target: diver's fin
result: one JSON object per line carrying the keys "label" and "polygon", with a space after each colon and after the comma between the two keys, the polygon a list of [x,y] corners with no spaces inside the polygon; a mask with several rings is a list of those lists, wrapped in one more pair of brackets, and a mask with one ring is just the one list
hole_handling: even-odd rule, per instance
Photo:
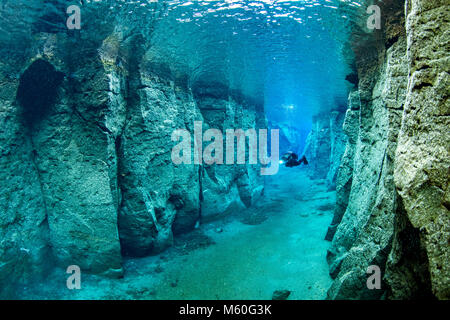
{"label": "diver's fin", "polygon": [[301,157],[301,162],[305,163],[304,164],[304,165],[308,165],[309,163],[306,158],[304,154],[302,158]]}

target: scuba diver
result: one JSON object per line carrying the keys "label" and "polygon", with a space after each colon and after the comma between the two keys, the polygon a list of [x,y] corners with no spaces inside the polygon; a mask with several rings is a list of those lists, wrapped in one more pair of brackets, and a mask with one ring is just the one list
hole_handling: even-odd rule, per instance
{"label": "scuba diver", "polygon": [[298,160],[298,155],[295,153],[291,151],[290,151],[286,153],[281,157],[280,164],[285,164],[286,167],[295,167],[300,165],[303,163],[308,166],[308,162],[304,154],[300,160]]}

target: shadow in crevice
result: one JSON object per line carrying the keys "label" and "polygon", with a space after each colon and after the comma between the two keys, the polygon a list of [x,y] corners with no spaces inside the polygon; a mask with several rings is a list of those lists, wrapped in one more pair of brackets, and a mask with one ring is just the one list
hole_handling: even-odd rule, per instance
{"label": "shadow in crevice", "polygon": [[29,66],[21,76],[16,98],[22,109],[22,113],[25,123],[28,127],[32,127],[34,123],[38,122],[50,112],[57,99],[59,88],[64,78],[64,74],[56,70],[54,66],[48,62],[42,59],[38,59]]}
{"label": "shadow in crevice", "polygon": [[419,299],[434,300],[436,299],[432,292],[430,271],[428,270],[429,263],[426,251],[422,241],[423,232],[413,226],[408,217],[401,198],[398,194],[397,197],[397,203],[395,227],[396,230],[392,245],[392,250],[387,265],[387,273],[389,276],[385,279],[388,283],[387,297],[390,299]]}

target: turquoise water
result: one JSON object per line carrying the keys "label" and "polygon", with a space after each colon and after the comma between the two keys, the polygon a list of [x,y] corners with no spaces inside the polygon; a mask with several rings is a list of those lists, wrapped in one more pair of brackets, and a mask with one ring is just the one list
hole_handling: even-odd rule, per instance
{"label": "turquoise water", "polygon": [[224,220],[202,225],[199,229],[180,238],[171,249],[161,254],[149,257],[128,259],[124,262],[125,274],[124,279],[111,279],[90,275],[82,275],[82,290],[67,290],[65,284],[66,272],[62,269],[55,269],[45,282],[26,288],[20,293],[24,299],[157,299],[172,300],[187,299],[210,300],[266,300],[271,299],[274,290],[291,290],[289,299],[314,300],[325,299],[327,291],[332,282],[326,261],[326,252],[330,243],[324,240],[324,233],[332,218],[332,211],[335,201],[335,192],[328,191],[324,180],[312,180],[308,177],[304,168],[282,168],[276,177],[268,179],[266,186],[268,196],[253,208],[232,214]]}
{"label": "turquoise water", "polygon": [[[148,49],[155,67],[188,81],[192,88],[206,84],[222,84],[231,89],[235,89],[256,100],[264,102],[268,117],[276,120],[295,119],[308,128],[311,116],[322,110],[329,110],[346,104],[348,91],[351,86],[344,78],[351,72],[352,53],[349,49],[349,37],[353,26],[366,16],[364,1],[338,0],[309,0],[287,1],[282,0],[246,1],[105,1],[82,1],[82,32],[73,35],[74,47],[82,40],[90,40],[95,47],[95,41],[102,40],[108,31],[117,30],[123,34],[123,42],[131,35],[141,37],[141,44]],[[22,0],[14,1],[2,0],[1,20],[9,22],[0,25],[0,40],[20,45],[20,41],[14,41],[38,31],[66,32],[64,10],[70,1],[56,0]]]}
{"label": "turquoise water", "polygon": [[[332,110],[345,110],[349,93],[353,85],[344,79],[352,72],[353,53],[349,50],[352,35],[364,10],[362,1],[336,0],[186,1],[81,1],[82,30],[69,31],[65,26],[65,9],[70,1],[1,0],[0,20],[0,40],[11,55],[36,49],[22,46],[41,36],[45,47],[57,46],[51,34],[67,33],[64,45],[77,52],[80,63],[84,63],[113,32],[118,38],[108,40],[124,43],[126,48],[140,48],[149,62],[144,67],[187,87],[194,92],[208,88],[215,91],[234,91],[264,107],[264,114],[269,122],[282,123],[296,129],[298,152],[302,150],[314,116]],[[142,258],[126,258],[124,262],[124,278],[110,279],[87,274],[83,276],[83,291],[67,291],[65,285],[65,270],[55,268],[45,282],[21,287],[21,298],[100,299],[270,299],[274,290],[291,290],[291,299],[324,299],[331,282],[325,257],[329,243],[324,240],[326,230],[331,221],[336,192],[329,190],[324,180],[312,180],[304,168],[287,169],[283,167],[278,175],[267,179],[264,198],[252,208],[234,211],[224,220],[202,225],[191,233],[176,238],[173,247],[158,255]]]}

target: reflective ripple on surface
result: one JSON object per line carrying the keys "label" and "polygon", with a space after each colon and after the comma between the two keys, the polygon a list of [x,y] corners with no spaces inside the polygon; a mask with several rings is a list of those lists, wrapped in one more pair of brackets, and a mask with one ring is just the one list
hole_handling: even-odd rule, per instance
{"label": "reflective ripple on surface", "polygon": [[[275,118],[288,115],[292,117],[304,117],[345,104],[349,88],[344,76],[351,72],[348,62],[352,59],[348,41],[353,21],[365,14],[365,7],[362,1],[338,0],[271,0],[249,1],[236,0],[216,1],[106,1],[82,0],[81,4],[83,17],[80,41],[104,37],[102,30],[121,30],[130,34],[141,34],[147,57],[151,59],[152,63],[170,71],[172,76],[186,78],[191,88],[222,85],[240,91],[245,95],[265,103],[266,110]],[[2,25],[0,41],[29,34],[28,30],[40,20],[44,23],[55,23],[57,31],[64,32],[65,8],[73,2],[58,0],[1,0],[0,17],[8,23]]]}

